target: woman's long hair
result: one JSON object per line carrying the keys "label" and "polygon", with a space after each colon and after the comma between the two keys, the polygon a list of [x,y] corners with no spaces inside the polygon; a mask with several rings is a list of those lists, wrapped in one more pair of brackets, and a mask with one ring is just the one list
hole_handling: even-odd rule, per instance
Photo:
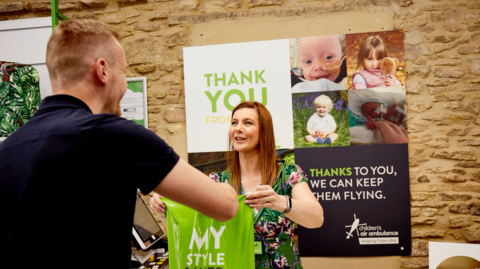
{"label": "woman's long hair", "polygon": [[[258,115],[260,130],[259,136],[260,166],[262,175],[261,184],[273,186],[276,180],[278,169],[276,159],[275,141],[272,118],[270,113],[264,105],[258,102],[245,101],[236,106],[232,112],[232,119],[236,111],[243,108],[251,108],[256,110]],[[241,172],[239,158],[239,153],[233,147],[229,136],[229,155],[228,162],[230,173],[230,178],[232,185],[238,194],[240,194]]]}

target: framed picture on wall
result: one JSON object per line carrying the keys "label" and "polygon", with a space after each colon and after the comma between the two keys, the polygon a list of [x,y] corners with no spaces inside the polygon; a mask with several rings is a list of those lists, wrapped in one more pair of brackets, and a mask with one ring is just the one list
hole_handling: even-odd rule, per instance
{"label": "framed picture on wall", "polygon": [[148,128],[147,98],[147,90],[146,77],[137,77],[133,78],[127,78],[127,90],[120,103],[122,115],[121,116],[125,118],[133,121]]}

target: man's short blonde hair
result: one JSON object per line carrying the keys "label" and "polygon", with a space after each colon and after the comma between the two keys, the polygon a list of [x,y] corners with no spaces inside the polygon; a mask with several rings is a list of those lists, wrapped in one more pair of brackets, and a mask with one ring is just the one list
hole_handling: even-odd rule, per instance
{"label": "man's short blonde hair", "polygon": [[333,106],[333,103],[331,99],[331,98],[326,95],[321,95],[317,97],[316,97],[314,101],[315,106],[317,106],[321,104],[327,104],[330,110]]}
{"label": "man's short blonde hair", "polygon": [[119,34],[102,23],[91,20],[83,20],[71,19],[73,20],[62,21],[54,30],[47,45],[46,63],[51,79],[56,79],[60,78],[63,84],[72,84],[83,80],[88,73],[91,72],[91,68],[94,62],[99,58],[105,58],[108,64],[114,67],[116,64],[116,49],[114,45],[115,40],[120,40]]}

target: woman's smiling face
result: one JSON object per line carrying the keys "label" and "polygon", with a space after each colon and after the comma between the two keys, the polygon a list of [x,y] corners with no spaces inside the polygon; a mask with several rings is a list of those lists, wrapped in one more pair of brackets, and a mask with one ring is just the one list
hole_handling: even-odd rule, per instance
{"label": "woman's smiling face", "polygon": [[258,151],[259,149],[258,144],[259,146],[260,126],[259,117],[256,109],[252,108],[243,108],[237,110],[234,114],[232,118],[229,133],[231,144],[236,151],[243,153],[247,153],[253,151]]}

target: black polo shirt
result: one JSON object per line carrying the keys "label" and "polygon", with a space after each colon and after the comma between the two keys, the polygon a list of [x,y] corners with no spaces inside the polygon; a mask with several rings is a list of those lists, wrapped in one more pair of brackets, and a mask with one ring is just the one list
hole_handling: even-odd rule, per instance
{"label": "black polo shirt", "polygon": [[43,100],[38,111],[26,124],[0,144],[0,246],[0,268],[20,268],[43,264],[50,268],[130,268],[130,245],[136,191],[139,187],[143,193],[151,192],[179,161],[179,156],[165,142],[152,132],[135,123],[111,114],[93,114],[87,105],[79,99],[66,95],[53,95]]}

